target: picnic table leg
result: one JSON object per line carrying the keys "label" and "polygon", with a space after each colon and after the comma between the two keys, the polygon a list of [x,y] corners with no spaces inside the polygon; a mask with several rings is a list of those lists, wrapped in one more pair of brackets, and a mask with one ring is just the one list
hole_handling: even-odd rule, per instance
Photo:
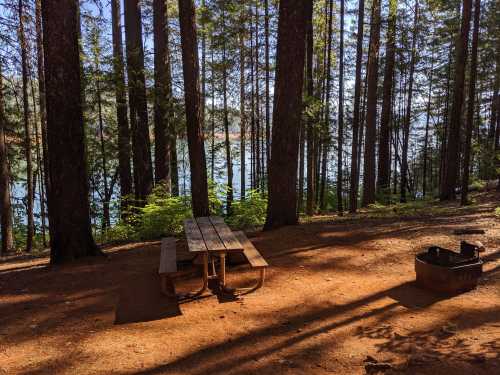
{"label": "picnic table leg", "polygon": [[200,296],[208,290],[208,253],[204,252],[203,254],[202,252],[203,266],[203,274],[202,276],[203,280],[203,284],[201,289],[195,292],[191,292],[186,294],[180,295],[179,294],[179,298],[183,300],[186,299],[190,299],[194,297]]}
{"label": "picnic table leg", "polygon": [[226,255],[223,251],[220,255],[220,284],[223,289],[225,286],[225,278],[226,278],[225,261]]}
{"label": "picnic table leg", "polygon": [[203,286],[201,291],[200,294],[204,292],[208,289],[208,253],[203,253],[202,258],[203,256]]}

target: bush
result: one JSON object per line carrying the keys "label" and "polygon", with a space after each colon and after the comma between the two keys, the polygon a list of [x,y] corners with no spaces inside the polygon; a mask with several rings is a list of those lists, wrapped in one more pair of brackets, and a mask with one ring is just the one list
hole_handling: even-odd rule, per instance
{"label": "bush", "polygon": [[500,219],[500,207],[497,207],[494,212],[495,216]]}
{"label": "bush", "polygon": [[228,223],[231,227],[240,229],[250,227],[260,226],[264,224],[266,216],[267,204],[267,197],[256,190],[250,190],[247,194],[245,200],[234,201],[232,205],[232,215],[228,217]]}
{"label": "bush", "polygon": [[[167,236],[178,235],[183,234],[183,221],[188,218],[192,217],[191,202],[191,196],[171,196],[167,191],[164,185],[157,185],[148,197],[144,207],[129,206],[126,213],[127,221],[121,221],[96,238],[98,241],[107,242],[119,242],[139,240],[147,240],[156,239]],[[212,215],[223,215],[224,205],[222,199],[227,193],[227,188],[223,185],[219,185],[209,181],[209,200],[210,210]],[[129,197],[128,200],[133,202],[133,198]]]}

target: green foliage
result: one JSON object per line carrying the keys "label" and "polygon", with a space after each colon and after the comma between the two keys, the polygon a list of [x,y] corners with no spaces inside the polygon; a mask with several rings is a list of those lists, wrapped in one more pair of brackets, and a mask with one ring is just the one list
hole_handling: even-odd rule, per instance
{"label": "green foliage", "polygon": [[[138,240],[147,240],[158,239],[166,236],[179,235],[183,233],[183,221],[187,218],[192,217],[191,204],[191,196],[171,196],[167,191],[164,185],[157,185],[148,197],[144,207],[129,206],[125,215],[126,221],[121,221],[109,228],[101,236],[97,236],[98,242],[120,242]],[[212,215],[223,215],[224,203],[221,197],[225,196],[227,189],[224,185],[219,184],[209,181],[209,202]],[[134,199],[130,197],[126,199],[132,203]]]}
{"label": "green foliage", "polygon": [[482,191],[486,187],[487,183],[486,181],[477,179],[473,181],[472,182],[469,187],[469,191]]}
{"label": "green foliage", "polygon": [[211,215],[223,216],[224,211],[224,207],[223,198],[227,196],[228,187],[223,184],[218,184],[210,179],[208,181],[208,195],[210,211]]}
{"label": "green foliage", "polygon": [[191,216],[190,198],[186,197],[177,197],[171,196],[166,190],[164,185],[157,185],[147,199],[147,204],[141,208],[137,208],[138,212],[138,216],[137,234],[140,239],[144,240],[158,238],[169,235],[176,235],[182,233],[182,228],[183,220]]}
{"label": "green foliage", "polygon": [[494,212],[495,216],[500,219],[500,206],[496,208]]}
{"label": "green foliage", "polygon": [[249,190],[244,200],[234,201],[232,205],[232,215],[228,219],[228,223],[231,227],[240,229],[241,228],[254,227],[263,225],[266,217],[267,203],[267,197],[263,194],[256,190]]}

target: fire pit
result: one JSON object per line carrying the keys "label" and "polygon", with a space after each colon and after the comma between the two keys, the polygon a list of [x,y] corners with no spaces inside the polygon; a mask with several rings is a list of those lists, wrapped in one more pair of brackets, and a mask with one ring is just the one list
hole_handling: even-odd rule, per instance
{"label": "fire pit", "polygon": [[482,274],[482,267],[483,263],[479,256],[478,246],[462,241],[460,254],[456,252],[436,246],[430,247],[427,252],[423,252],[416,255],[415,260],[416,281],[419,286],[439,292],[450,293],[458,293],[473,289],[477,286],[478,279]]}

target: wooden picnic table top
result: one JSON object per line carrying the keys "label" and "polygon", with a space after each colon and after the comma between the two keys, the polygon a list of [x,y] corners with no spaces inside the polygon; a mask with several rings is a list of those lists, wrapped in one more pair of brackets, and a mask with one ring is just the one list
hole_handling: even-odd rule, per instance
{"label": "wooden picnic table top", "polygon": [[243,251],[243,246],[221,217],[215,216],[211,216],[207,217],[200,217],[191,219],[187,219],[183,222],[188,244],[188,248],[190,252],[218,252]]}

